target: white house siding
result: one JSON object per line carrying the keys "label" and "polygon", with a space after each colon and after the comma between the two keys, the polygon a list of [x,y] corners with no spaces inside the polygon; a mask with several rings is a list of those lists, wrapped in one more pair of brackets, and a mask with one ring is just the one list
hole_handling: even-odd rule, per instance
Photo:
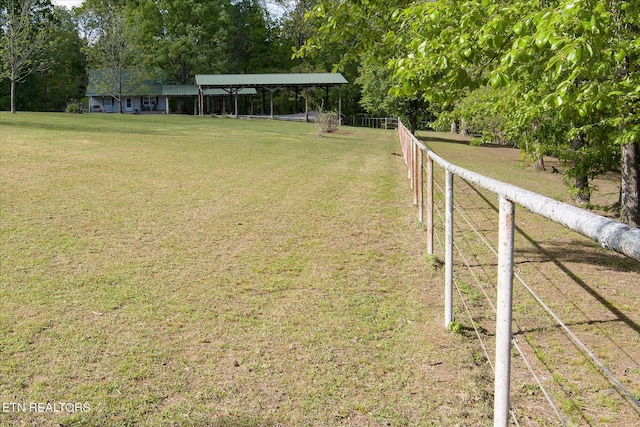
{"label": "white house siding", "polygon": [[[166,98],[162,96],[148,96],[150,103],[143,108],[143,102],[145,97],[137,96],[122,96],[123,106],[123,112],[127,113],[142,112],[166,112]],[[89,96],[89,112],[119,112],[119,104],[116,98],[112,98],[107,96]],[[128,98],[130,98],[131,102],[130,104],[126,103]],[[113,100],[109,106],[109,99]]]}

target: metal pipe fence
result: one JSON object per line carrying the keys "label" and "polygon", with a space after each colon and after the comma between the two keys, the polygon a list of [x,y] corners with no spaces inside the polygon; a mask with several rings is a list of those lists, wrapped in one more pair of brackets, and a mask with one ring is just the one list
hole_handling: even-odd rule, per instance
{"label": "metal pipe fence", "polygon": [[352,126],[363,127],[375,128],[380,129],[397,129],[398,123],[398,119],[394,117],[373,117],[351,116],[346,116],[344,124]]}
{"label": "metal pipe fence", "polygon": [[[597,242],[604,248],[610,249],[640,261],[640,230],[527,190],[489,178],[447,162],[418,140],[398,119],[397,123],[400,142],[408,173],[414,203],[418,208],[418,221],[425,224],[427,231],[427,248],[429,255],[434,255],[434,208],[433,161],[445,170],[445,240],[444,245],[445,295],[444,319],[445,327],[449,327],[453,320],[453,295],[454,205],[453,176],[458,176],[468,183],[496,194],[499,200],[499,228],[498,245],[497,292],[495,308],[496,314],[496,330],[494,402],[494,426],[508,426],[510,410],[510,380],[512,343],[520,351],[512,336],[513,278],[518,279],[552,318],[556,320],[575,344],[584,351],[609,379],[622,395],[639,409],[640,403],[636,397],[625,388],[595,356],[529,288],[514,270],[514,246],[515,204],[522,206],[532,212],[560,224]],[[424,204],[424,171],[426,171],[426,210]],[[423,160],[426,153],[426,166]],[[557,414],[555,406],[550,402]]]}

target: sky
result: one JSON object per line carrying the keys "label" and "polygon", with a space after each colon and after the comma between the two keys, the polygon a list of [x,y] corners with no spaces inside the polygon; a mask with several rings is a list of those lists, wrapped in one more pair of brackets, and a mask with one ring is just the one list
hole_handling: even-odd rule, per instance
{"label": "sky", "polygon": [[[52,4],[57,5],[63,6],[70,9],[74,7],[80,6],[84,0],[52,0]],[[279,17],[283,10],[279,7],[274,5],[273,2],[267,2],[267,6],[270,12]]]}
{"label": "sky", "polygon": [[64,6],[68,8],[79,6],[83,3],[83,0],[52,0],[52,4]]}

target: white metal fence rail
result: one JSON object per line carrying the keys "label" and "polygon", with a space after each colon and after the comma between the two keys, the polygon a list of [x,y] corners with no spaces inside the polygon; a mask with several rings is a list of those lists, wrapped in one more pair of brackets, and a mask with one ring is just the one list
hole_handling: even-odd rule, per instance
{"label": "white metal fence rail", "polygon": [[[418,220],[426,225],[428,253],[433,256],[434,223],[433,166],[434,161],[446,171],[445,188],[445,306],[444,323],[447,328],[453,320],[452,300],[453,290],[453,212],[454,208],[453,193],[453,176],[455,175],[499,196],[498,276],[496,312],[496,329],[494,409],[494,426],[507,426],[509,418],[509,411],[512,328],[512,294],[514,273],[513,266],[515,203],[523,206],[532,212],[554,221],[595,241],[608,248],[640,261],[640,230],[521,188],[486,177],[447,162],[422,143],[398,120],[398,132],[413,194],[414,204],[418,206]],[[516,273],[517,278],[552,318],[554,318],[576,345],[581,348],[610,380],[613,385],[634,405],[640,408],[640,403],[566,326],[527,285]],[[423,181],[423,170],[426,170],[426,186]],[[423,200],[425,186],[426,190],[426,201]],[[426,166],[423,162],[426,153]],[[513,345],[520,351],[516,343]]]}

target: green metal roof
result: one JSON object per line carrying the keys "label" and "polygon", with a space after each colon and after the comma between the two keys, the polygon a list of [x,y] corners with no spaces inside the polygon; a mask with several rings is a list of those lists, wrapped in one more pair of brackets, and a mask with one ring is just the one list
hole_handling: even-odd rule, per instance
{"label": "green metal roof", "polygon": [[346,79],[339,73],[284,73],[280,74],[231,74],[209,75],[195,75],[195,84],[202,87],[231,88],[254,87],[294,87],[325,86],[340,85],[348,83]]}
{"label": "green metal roof", "polygon": [[162,90],[162,96],[198,96],[198,88],[193,85],[163,85]]}

